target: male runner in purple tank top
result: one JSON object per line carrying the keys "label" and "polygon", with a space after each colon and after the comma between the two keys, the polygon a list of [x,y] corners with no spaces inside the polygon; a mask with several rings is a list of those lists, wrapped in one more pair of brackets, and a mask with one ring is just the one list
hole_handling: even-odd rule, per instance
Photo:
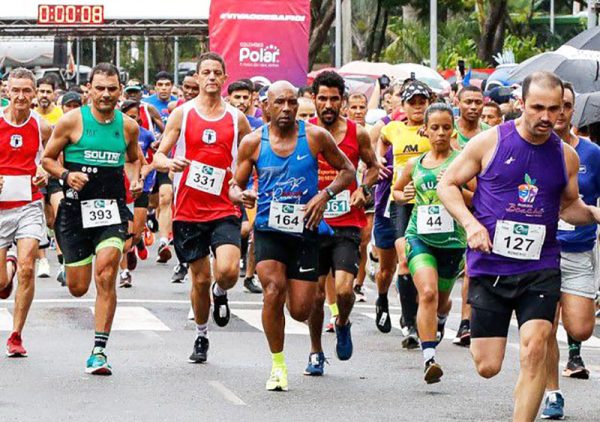
{"label": "male runner in purple tank top", "polygon": [[[467,261],[471,278],[469,301],[472,307],[471,326],[471,351],[478,373],[486,379],[495,376],[501,369],[512,312],[516,312],[520,336],[520,372],[516,387],[513,421],[533,421],[538,411],[546,381],[545,360],[560,291],[560,248],[556,236],[559,217],[572,225],[583,225],[600,221],[600,209],[587,205],[580,199],[577,180],[579,160],[574,149],[563,143],[552,130],[563,108],[563,84],[555,74],[537,71],[523,81],[523,116],[499,126],[497,131],[487,131],[475,137],[451,165],[438,185],[438,195],[447,209],[466,229],[468,241]],[[460,192],[461,186],[477,176],[477,188],[473,200],[473,214],[466,206]]]}

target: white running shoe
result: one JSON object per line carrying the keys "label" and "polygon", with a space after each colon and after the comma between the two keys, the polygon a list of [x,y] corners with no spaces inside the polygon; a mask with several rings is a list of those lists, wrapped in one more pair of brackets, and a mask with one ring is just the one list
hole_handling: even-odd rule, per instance
{"label": "white running shoe", "polygon": [[42,258],[38,260],[37,271],[37,277],[40,278],[49,278],[50,276],[50,266],[49,262],[47,258]]}

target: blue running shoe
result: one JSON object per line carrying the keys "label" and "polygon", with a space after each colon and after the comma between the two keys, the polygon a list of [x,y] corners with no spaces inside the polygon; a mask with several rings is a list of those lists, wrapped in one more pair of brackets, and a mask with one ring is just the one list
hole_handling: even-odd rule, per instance
{"label": "blue running shoe", "polygon": [[341,326],[336,323],[335,322],[336,341],[336,347],[335,349],[337,358],[343,361],[348,360],[351,358],[353,351],[353,346],[351,336],[351,324],[349,321],[345,326]]}
{"label": "blue running shoe", "polygon": [[543,419],[556,420],[560,420],[564,419],[564,399],[561,393],[550,393],[544,401],[544,408],[541,417]]}
{"label": "blue running shoe", "polygon": [[324,373],[324,366],[326,361],[325,356],[323,352],[316,353],[310,353],[307,367],[304,371],[304,375],[315,376],[322,376]]}
{"label": "blue running shoe", "polygon": [[111,366],[107,362],[107,356],[103,353],[92,353],[88,359],[86,364],[86,368],[85,373],[95,375],[112,375],[112,370]]}

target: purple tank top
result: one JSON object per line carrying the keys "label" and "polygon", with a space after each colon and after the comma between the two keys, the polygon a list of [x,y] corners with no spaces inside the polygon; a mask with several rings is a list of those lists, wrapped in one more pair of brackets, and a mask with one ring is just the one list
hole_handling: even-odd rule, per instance
{"label": "purple tank top", "polygon": [[393,164],[394,160],[393,155],[393,148],[389,147],[384,157],[387,161],[386,167],[390,172],[390,176],[384,179],[379,180],[376,186],[375,191],[375,215],[382,217],[384,216],[390,193],[393,169]]}
{"label": "purple tank top", "polygon": [[[546,231],[539,259],[518,259],[499,255],[494,252],[487,254],[468,249],[467,254],[468,274],[472,276],[491,275],[497,276],[514,275],[546,269],[558,269],[560,261],[560,247],[556,238],[559,215],[561,195],[567,183],[566,167],[564,161],[562,141],[553,131],[548,141],[541,145],[533,145],[522,138],[516,129],[514,120],[498,126],[498,139],[495,153],[487,167],[477,178],[477,188],[473,198],[473,212],[478,221],[487,228],[491,240],[494,241],[497,220],[501,220],[519,223],[543,225]],[[518,233],[518,226],[514,226],[511,230]]]}

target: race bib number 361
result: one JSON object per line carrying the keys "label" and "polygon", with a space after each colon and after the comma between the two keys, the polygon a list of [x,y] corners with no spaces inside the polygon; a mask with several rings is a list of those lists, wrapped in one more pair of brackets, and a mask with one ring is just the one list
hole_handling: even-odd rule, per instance
{"label": "race bib number 361", "polygon": [[302,233],[304,228],[304,222],[305,204],[288,204],[276,202],[271,202],[269,215],[268,226],[276,230],[291,233]]}
{"label": "race bib number 361", "polygon": [[89,200],[81,202],[82,221],[84,229],[111,225],[120,224],[121,220],[118,207],[116,200],[95,199],[97,200]]}
{"label": "race bib number 361", "polygon": [[194,189],[218,196],[220,196],[226,173],[226,170],[214,167],[194,161],[192,161],[190,165],[188,175],[186,179],[186,185]]}
{"label": "race bib number 361", "polygon": [[545,225],[527,224],[504,220],[497,221],[493,244],[493,252],[499,255],[511,258],[525,260],[539,260],[545,239],[546,229]]}

